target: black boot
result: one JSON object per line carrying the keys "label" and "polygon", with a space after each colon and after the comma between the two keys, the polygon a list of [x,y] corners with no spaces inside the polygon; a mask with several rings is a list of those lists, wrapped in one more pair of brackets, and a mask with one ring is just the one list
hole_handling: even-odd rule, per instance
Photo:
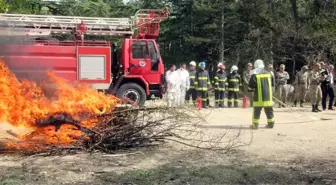
{"label": "black boot", "polygon": [[283,102],[282,107],[285,108],[286,107],[285,102]]}
{"label": "black boot", "polygon": [[300,103],[300,107],[303,107],[303,100],[301,100]]}
{"label": "black boot", "polygon": [[322,111],[318,108],[318,104],[315,105],[315,110],[319,112],[320,112]]}
{"label": "black boot", "polygon": [[272,129],[274,127],[274,123],[268,123],[266,126],[266,128],[268,128]]}
{"label": "black boot", "polygon": [[312,112],[318,112],[316,109],[316,107],[313,103],[312,108]]}
{"label": "black boot", "polygon": [[292,107],[297,107],[297,101],[295,100]]}

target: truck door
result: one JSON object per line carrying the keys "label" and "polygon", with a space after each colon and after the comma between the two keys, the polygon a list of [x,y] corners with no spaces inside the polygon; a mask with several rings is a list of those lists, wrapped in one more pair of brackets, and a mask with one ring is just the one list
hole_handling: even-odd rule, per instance
{"label": "truck door", "polygon": [[144,40],[138,39],[140,40],[132,40],[132,54],[130,62],[129,70],[131,75],[140,75],[150,84],[161,84],[162,72],[163,68],[160,55],[156,46],[156,44],[154,40]]}
{"label": "truck door", "polygon": [[131,47],[132,51],[131,54],[131,58],[129,68],[130,69],[129,71],[131,75],[140,75],[142,76],[149,73],[151,68],[151,65],[149,53],[148,49],[147,42],[146,40],[132,40],[132,44]]}

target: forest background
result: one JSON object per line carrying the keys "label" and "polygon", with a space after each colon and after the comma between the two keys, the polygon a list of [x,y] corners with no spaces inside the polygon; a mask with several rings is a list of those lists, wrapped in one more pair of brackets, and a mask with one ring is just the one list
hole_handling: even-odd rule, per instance
{"label": "forest background", "polygon": [[[160,51],[166,65],[173,64],[188,63],[193,60],[197,62],[206,60],[210,71],[216,70],[217,63],[223,61],[227,66],[238,65],[241,71],[245,69],[246,64],[260,58],[267,63],[273,63],[276,69],[280,64],[285,64],[291,77],[304,65],[310,65],[315,62],[322,61],[334,64],[336,60],[336,39],[336,0],[330,0],[131,0],[127,1],[119,0],[0,0],[0,12],[4,13],[37,14],[79,16],[112,17],[131,17],[138,9],[147,8],[161,8],[168,7],[171,13],[169,19],[161,23],[161,33],[157,41],[160,47]],[[104,38],[110,40],[120,46],[121,40],[113,38]]]}

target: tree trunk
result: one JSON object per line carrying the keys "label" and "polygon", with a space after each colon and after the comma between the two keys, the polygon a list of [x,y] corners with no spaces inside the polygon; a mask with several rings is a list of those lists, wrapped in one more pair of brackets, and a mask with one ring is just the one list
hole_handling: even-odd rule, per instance
{"label": "tree trunk", "polygon": [[292,76],[295,76],[296,60],[296,50],[295,52],[296,46],[296,40],[299,34],[299,17],[297,9],[297,1],[295,0],[291,0],[292,10],[294,21],[295,29],[295,33],[293,41],[292,58],[293,63]]}

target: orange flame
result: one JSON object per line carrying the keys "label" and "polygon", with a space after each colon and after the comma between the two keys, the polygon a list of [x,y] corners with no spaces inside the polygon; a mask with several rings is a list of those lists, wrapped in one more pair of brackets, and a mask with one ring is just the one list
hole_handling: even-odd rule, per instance
{"label": "orange flame", "polygon": [[[90,88],[84,84],[80,84],[72,85],[68,84],[66,80],[55,76],[51,72],[47,73],[50,80],[57,87],[54,92],[55,98],[51,100],[47,98],[42,88],[38,87],[36,83],[26,80],[20,82],[4,63],[3,61],[0,61],[0,137],[2,132],[12,133],[11,136],[15,136],[13,140],[7,140],[3,143],[6,149],[29,149],[31,150],[45,146],[56,145],[67,145],[76,141],[81,137],[86,137],[83,133],[75,127],[71,125],[62,125],[60,129],[56,132],[54,126],[38,127],[36,122],[61,111],[71,115],[74,119],[84,113],[95,115],[113,111],[120,100],[116,97],[102,93]],[[97,118],[88,118],[80,123],[87,128],[94,128],[98,123]]]}

